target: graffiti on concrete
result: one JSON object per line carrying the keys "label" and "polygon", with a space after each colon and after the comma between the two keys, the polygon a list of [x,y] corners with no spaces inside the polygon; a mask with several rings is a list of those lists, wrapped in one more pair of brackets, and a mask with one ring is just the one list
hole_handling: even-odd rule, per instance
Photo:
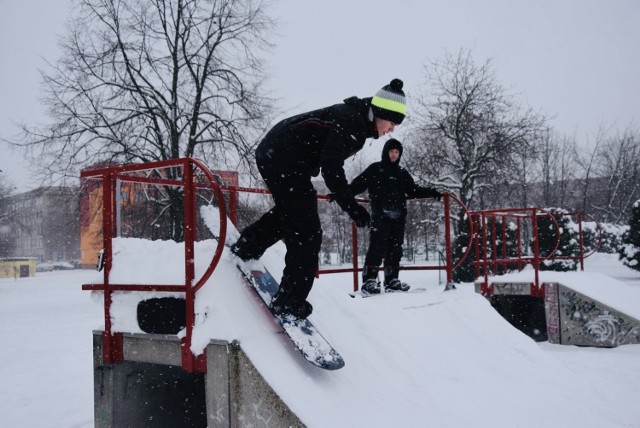
{"label": "graffiti on concrete", "polygon": [[640,343],[640,321],[634,319],[611,308],[606,305],[570,289],[561,286],[558,297],[559,303],[559,318],[561,329],[560,334],[562,343],[586,346],[613,347],[625,344]]}
{"label": "graffiti on concrete", "polygon": [[492,284],[494,287],[494,295],[531,295],[531,283],[507,283],[493,282]]}
{"label": "graffiti on concrete", "polygon": [[547,329],[548,341],[552,343],[560,343],[560,325],[559,318],[558,295],[558,283],[545,283],[545,309],[547,324]]}
{"label": "graffiti on concrete", "polygon": [[640,337],[640,326],[636,326],[629,329],[624,326],[621,326],[620,319],[608,313],[603,313],[602,315],[598,315],[595,319],[586,323],[585,327],[589,333],[594,337],[597,342],[607,344],[613,346],[617,346],[628,343],[637,343],[632,341],[635,335],[636,338]]}

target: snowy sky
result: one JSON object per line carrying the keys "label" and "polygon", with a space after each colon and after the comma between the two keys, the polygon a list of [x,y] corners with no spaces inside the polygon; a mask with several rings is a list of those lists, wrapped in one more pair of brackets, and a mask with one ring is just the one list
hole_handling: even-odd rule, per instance
{"label": "snowy sky", "polygon": [[[268,59],[269,86],[273,95],[280,98],[279,108],[292,113],[335,103],[350,95],[370,96],[393,77],[403,78],[410,105],[411,93],[423,85],[423,65],[448,53],[456,53],[460,48],[471,49],[477,63],[492,59],[498,79],[525,103],[556,116],[552,124],[561,132],[586,141],[601,125],[623,127],[640,120],[640,57],[637,53],[640,40],[640,3],[636,0],[541,0],[534,2],[523,0],[458,0],[437,2],[430,0],[398,0],[394,2],[375,0],[305,2],[293,0],[276,0],[272,12],[281,22],[275,49]],[[0,18],[0,137],[10,137],[16,134],[15,120],[35,123],[45,120],[39,105],[38,69],[45,66],[44,60],[55,61],[57,57],[56,37],[63,33],[68,7],[67,0],[0,0],[2,7]],[[28,167],[2,143],[0,169],[22,190],[29,188]]]}

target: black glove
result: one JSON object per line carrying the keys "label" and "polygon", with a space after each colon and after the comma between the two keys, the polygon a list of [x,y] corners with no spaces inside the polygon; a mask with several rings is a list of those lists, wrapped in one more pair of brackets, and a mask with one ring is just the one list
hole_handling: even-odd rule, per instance
{"label": "black glove", "polygon": [[341,191],[334,192],[329,194],[330,201],[335,201],[350,217],[356,224],[357,227],[366,227],[370,225],[371,219],[367,210],[357,202],[351,193],[350,189],[346,188]]}
{"label": "black glove", "polygon": [[371,220],[370,214],[368,212],[362,205],[356,204],[356,206],[351,210],[348,213],[351,219],[355,222],[356,226],[360,228],[369,227]]}
{"label": "black glove", "polygon": [[335,192],[329,193],[329,202],[336,202],[344,211],[348,212],[352,210],[357,203],[349,188],[348,187]]}
{"label": "black glove", "polygon": [[436,201],[440,201],[444,194],[434,188],[428,187],[418,187],[417,190],[410,194],[412,197],[423,198],[432,198],[436,200]]}

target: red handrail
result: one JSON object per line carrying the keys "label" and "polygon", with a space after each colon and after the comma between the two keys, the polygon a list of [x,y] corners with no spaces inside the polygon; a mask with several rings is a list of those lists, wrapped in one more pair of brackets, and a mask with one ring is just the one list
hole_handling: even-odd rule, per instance
{"label": "red handrail", "polygon": [[[188,371],[206,371],[206,358],[204,354],[195,356],[190,349],[195,318],[195,301],[196,293],[210,277],[221,258],[226,234],[226,209],[222,192],[212,172],[201,161],[191,158],[182,158],[163,161],[85,170],[81,174],[81,178],[102,180],[103,212],[103,246],[105,264],[102,284],[82,284],[82,290],[100,290],[104,292],[104,310],[105,328],[103,334],[103,358],[106,363],[114,363],[121,362],[123,358],[122,343],[122,333],[112,331],[111,314],[112,294],[116,291],[143,291],[184,292],[186,309],[186,333],[181,343],[183,368]],[[117,235],[114,221],[115,209],[116,179],[124,182],[159,184],[184,187],[184,198],[185,280],[184,284],[165,285],[149,284],[112,284],[110,280],[113,259],[112,248],[112,238]],[[220,236],[212,259],[203,275],[195,283],[194,245],[197,235],[197,228],[195,206],[195,188],[209,187],[214,193],[220,213]],[[128,174],[174,167],[182,168],[182,179],[150,177],[142,177]],[[194,171],[197,167],[206,179],[206,183],[194,183]]]}
{"label": "red handrail", "polygon": [[[471,217],[465,205],[455,195],[448,193],[443,194],[445,233],[445,248],[446,258],[444,266],[400,266],[400,270],[445,270],[447,277],[447,287],[450,287],[453,282],[453,270],[459,266],[469,254],[471,248],[472,234],[469,232],[469,238],[465,252],[454,265],[452,258],[450,223],[450,198],[457,202],[466,214],[470,224],[470,231],[472,230]],[[353,272],[353,291],[358,291],[359,287],[358,272],[363,271],[358,265],[358,257],[357,250],[358,246],[357,233],[357,228],[352,221],[352,267],[348,268],[330,269],[318,270],[316,275],[338,273]],[[319,195],[318,199],[329,199],[328,195]],[[360,202],[369,203],[367,199],[356,198]]]}
{"label": "red handrail", "polygon": [[[540,295],[543,291],[539,283],[539,272],[540,264],[546,260],[562,259],[579,260],[581,264],[581,269],[584,269],[583,259],[596,252],[601,240],[601,231],[598,223],[599,232],[598,243],[593,251],[585,256],[583,250],[582,213],[577,212],[569,213],[560,213],[554,214],[540,208],[512,208],[508,209],[500,209],[476,211],[472,212],[472,216],[477,219],[481,219],[483,232],[482,245],[477,235],[474,244],[476,259],[471,264],[476,267],[476,276],[479,276],[479,269],[483,267],[484,281],[481,290],[483,294],[490,294],[488,279],[489,273],[489,265],[493,266],[495,270],[500,263],[505,266],[516,264],[521,269],[523,265],[530,264],[534,267],[535,279],[532,285],[532,295]],[[577,215],[579,224],[579,244],[580,248],[578,256],[554,256],[560,244],[560,227],[555,217]],[[547,254],[543,256],[539,255],[537,218],[542,215],[548,216],[554,224],[557,239],[553,249]],[[499,259],[495,240],[492,245],[492,256],[490,261],[487,257],[487,238],[486,234],[487,218],[491,218],[491,229],[492,237],[495,238],[495,221],[496,217],[502,218],[503,236],[503,257]],[[517,221],[517,231],[518,253],[516,257],[506,257],[506,239],[505,230],[507,217],[514,217]],[[531,219],[533,231],[533,256],[521,256],[521,239],[520,232],[522,219]]]}

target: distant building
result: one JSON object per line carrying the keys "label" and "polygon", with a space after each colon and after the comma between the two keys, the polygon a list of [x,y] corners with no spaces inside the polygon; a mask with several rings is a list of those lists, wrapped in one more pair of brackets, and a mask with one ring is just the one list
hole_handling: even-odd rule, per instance
{"label": "distant building", "polygon": [[0,258],[0,278],[12,278],[31,277],[35,276],[36,268],[36,262],[35,258],[23,257],[18,257],[14,258]]}
{"label": "distant building", "polygon": [[[135,182],[136,175],[132,172],[130,181],[122,176],[116,183],[114,191],[113,237],[141,238],[153,240],[160,239],[171,239],[170,211],[166,209],[169,203],[166,195],[157,184],[141,182]],[[103,186],[102,180],[100,176],[81,179],[81,193],[79,203],[79,246],[81,250],[80,263],[82,267],[88,268],[96,267],[100,251],[104,248],[103,219]],[[234,187],[238,186],[238,171],[219,171],[215,170],[211,172],[218,178],[220,184]],[[84,170],[83,173],[98,169],[116,168],[120,165],[98,164]],[[235,210],[237,206],[237,199],[227,202]]]}
{"label": "distant building", "polygon": [[45,187],[4,198],[2,202],[6,216],[3,219],[3,229],[4,239],[11,241],[10,254],[4,254],[5,257],[35,257],[39,262],[51,261],[76,260],[80,258],[79,204],[78,187]]}

